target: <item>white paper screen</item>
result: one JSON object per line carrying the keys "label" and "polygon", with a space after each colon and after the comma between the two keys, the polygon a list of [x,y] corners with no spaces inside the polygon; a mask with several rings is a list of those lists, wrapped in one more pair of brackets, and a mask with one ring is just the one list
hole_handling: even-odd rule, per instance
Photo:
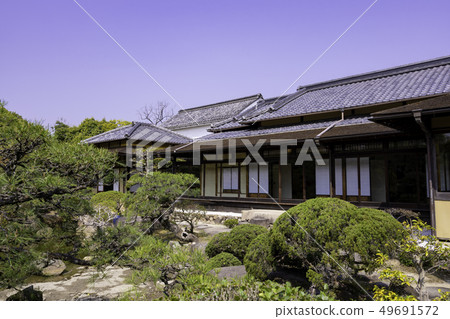
{"label": "white paper screen", "polygon": [[358,196],[358,175],[357,158],[347,158],[346,161],[346,175],[347,195],[350,196]]}
{"label": "white paper screen", "polygon": [[319,195],[328,195],[330,194],[329,183],[330,182],[329,175],[329,161],[330,160],[326,159],[324,160],[326,165],[317,165],[316,163],[316,194]]}
{"label": "white paper screen", "polygon": [[335,191],[336,195],[343,195],[343,188],[342,169],[342,159],[335,159]]}

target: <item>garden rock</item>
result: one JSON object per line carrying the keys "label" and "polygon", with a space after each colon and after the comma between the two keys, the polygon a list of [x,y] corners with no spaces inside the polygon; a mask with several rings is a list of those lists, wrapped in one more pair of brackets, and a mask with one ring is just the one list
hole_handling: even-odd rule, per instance
{"label": "garden rock", "polygon": [[248,222],[251,224],[259,225],[265,227],[269,227],[271,225],[272,221],[270,219],[262,217],[256,217],[252,219]]}
{"label": "garden rock", "polygon": [[168,243],[172,248],[177,249],[175,248],[180,248],[181,246],[179,242],[177,241],[169,241],[169,243]]}
{"label": "garden rock", "polygon": [[193,242],[197,241],[198,238],[193,234],[191,234],[187,232],[183,231],[180,236],[183,241],[188,242]]}
{"label": "garden rock", "polygon": [[66,268],[66,266],[62,260],[57,259],[51,261],[48,266],[42,269],[42,274],[45,276],[56,276],[61,274]]}
{"label": "garden rock", "polygon": [[40,291],[34,289],[32,285],[10,296],[5,300],[7,301],[43,301],[43,293]]}

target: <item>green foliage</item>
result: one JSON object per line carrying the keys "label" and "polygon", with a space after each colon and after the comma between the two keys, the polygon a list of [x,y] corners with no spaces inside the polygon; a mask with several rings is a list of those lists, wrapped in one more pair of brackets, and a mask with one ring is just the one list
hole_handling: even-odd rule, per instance
{"label": "green foliage", "polygon": [[[28,276],[36,272],[35,262],[44,253],[64,252],[75,253],[80,244],[76,231],[76,217],[82,214],[92,213],[86,193],[88,188],[96,185],[98,180],[113,170],[116,159],[114,155],[105,150],[100,150],[92,146],[70,143],[63,143],[53,139],[41,125],[27,121],[0,105],[0,287],[13,287],[19,285]],[[48,232],[51,227],[51,236],[43,236]],[[53,215],[48,215],[51,210]]]}
{"label": "green foliage", "polygon": [[58,120],[53,128],[54,134],[55,139],[62,142],[73,142],[77,143],[88,138],[111,130],[120,127],[131,124],[131,123],[127,121],[113,120],[107,121],[104,119],[100,120],[96,120],[93,118],[86,118],[80,125],[72,127]]}
{"label": "green foliage", "polygon": [[234,227],[229,233],[223,233],[215,235],[212,239],[208,244],[205,250],[209,257],[213,257],[218,254],[222,252],[226,252],[230,253],[236,257],[241,261],[243,261],[244,257],[251,242],[259,235],[268,232],[268,230],[262,226],[249,224],[245,224]]}
{"label": "green foliage", "polygon": [[219,233],[213,236],[211,240],[208,243],[205,249],[207,256],[211,258],[221,253],[221,252],[225,252],[225,248],[227,250],[229,233],[227,232],[222,232],[224,233]]}
{"label": "green foliage", "polygon": [[184,222],[188,223],[189,227],[188,232],[193,233],[196,225],[200,220],[204,219],[206,215],[206,211],[204,207],[193,202],[188,200],[181,200],[183,201],[178,201],[176,205],[175,204],[175,209],[171,216],[172,220],[177,223]]}
{"label": "green foliage", "polygon": [[184,290],[176,290],[166,299],[170,300],[219,301],[330,301],[334,299],[323,293],[314,296],[307,293],[298,287],[292,287],[290,283],[282,284],[270,281],[260,282],[251,277],[247,277],[237,279],[225,280],[221,280],[214,276],[207,275],[205,276],[192,276],[186,285]]}
{"label": "green foliage", "polygon": [[207,264],[207,268],[211,269],[224,267],[233,266],[238,266],[243,264],[236,257],[231,254],[226,252],[222,252],[208,260]]}
{"label": "green foliage", "polygon": [[270,233],[264,233],[257,236],[250,244],[247,252],[244,258],[244,263],[247,273],[251,275],[260,280],[266,280],[268,275],[273,271],[273,258],[271,254],[270,237]]}
{"label": "green foliage", "polygon": [[109,191],[105,192],[101,192],[96,194],[91,198],[91,202],[94,207],[100,208],[105,208],[119,214],[121,213],[124,207],[125,198],[125,194],[117,191]]}
{"label": "green foliage", "polygon": [[163,226],[168,229],[172,229],[173,225],[170,221],[170,217],[174,211],[175,207],[174,203],[183,195],[188,196],[194,194],[197,190],[199,180],[195,176],[188,174],[175,174],[159,172],[155,172],[147,175],[136,174],[131,177],[127,183],[127,187],[139,184],[139,188],[133,193],[128,193],[125,199],[125,204],[127,212],[127,216],[132,219],[138,216],[142,219],[142,225],[145,227],[150,227],[149,231],[150,233],[155,229],[149,225],[153,225],[156,220]]}
{"label": "green foliage", "polygon": [[97,231],[92,240],[87,243],[89,248],[90,253],[94,258],[93,262],[99,269],[107,265],[115,262],[120,265],[129,263],[129,259],[127,259],[127,255],[122,254],[129,249],[133,248],[133,243],[137,243],[137,242],[142,234],[138,228],[131,225],[119,225],[116,227],[111,227],[97,228]]}
{"label": "green foliage", "polygon": [[418,301],[415,297],[410,295],[406,296],[402,296],[398,294],[383,287],[374,286],[374,292],[373,299],[376,301]]}
{"label": "green foliage", "polygon": [[226,219],[223,223],[225,226],[231,229],[239,224],[239,221],[238,220],[234,218],[229,218],[231,219]]}
{"label": "green foliage", "polygon": [[[373,257],[378,250],[387,253],[393,250],[392,239],[401,237],[401,224],[388,214],[381,211],[370,209],[359,209],[350,203],[334,198],[315,198],[307,201],[289,210],[278,218],[274,224],[271,235],[271,242],[272,254],[277,265],[309,269],[322,276],[324,283],[336,285],[338,276],[343,275],[363,269],[370,272],[374,270],[376,265]],[[356,260],[358,255],[361,260]]]}
{"label": "green foliage", "polygon": [[[400,271],[392,269],[388,267],[381,272],[380,278],[390,280],[390,285],[389,289],[394,291],[395,295],[400,293],[391,287],[411,286],[415,282],[415,289],[419,300],[427,300],[428,298],[425,289],[425,279],[427,274],[432,274],[441,269],[447,269],[450,264],[450,249],[437,239],[437,237],[431,234],[432,228],[420,219],[405,221],[403,225],[406,236],[401,236],[392,240],[395,247],[395,255],[401,258],[408,258],[416,272],[418,276],[417,280],[404,274]],[[376,260],[379,266],[383,266],[389,257],[380,252]],[[384,298],[385,295],[392,296],[391,291],[377,291],[378,298]]]}
{"label": "green foliage", "polygon": [[354,253],[358,254],[361,260],[358,262],[365,271],[370,272],[374,271],[377,265],[373,258],[380,250],[387,254],[392,254],[395,248],[392,241],[399,240],[405,236],[402,225],[389,214],[379,210],[367,208],[359,208],[356,215],[349,224],[343,231],[344,238],[342,244],[344,248],[353,254],[348,256],[351,266],[356,265]]}

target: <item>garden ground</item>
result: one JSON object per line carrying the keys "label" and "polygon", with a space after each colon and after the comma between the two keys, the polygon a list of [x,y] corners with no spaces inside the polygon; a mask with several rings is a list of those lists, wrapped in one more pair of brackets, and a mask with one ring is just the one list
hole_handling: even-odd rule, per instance
{"label": "garden ground", "polygon": [[[22,288],[32,285],[37,289],[43,292],[44,300],[50,301],[61,300],[113,300],[119,298],[125,293],[135,288],[128,280],[132,273],[132,269],[113,266],[107,267],[104,272],[98,272],[95,268],[69,264],[66,270],[61,276],[51,277],[32,276]],[[200,235],[194,246],[200,249],[204,248],[213,235],[231,230],[220,224],[201,223],[195,229],[196,233]],[[437,297],[439,294],[438,290],[450,291],[450,274],[447,272],[441,272],[435,275],[427,276],[426,287],[431,298]],[[239,277],[245,275],[245,266],[235,266],[233,267],[223,267],[217,275],[222,278]],[[155,299],[162,296],[160,289],[152,283],[151,284],[138,286],[138,289],[145,292]],[[413,269],[400,264],[397,260],[390,260],[390,266],[401,271],[410,276],[415,277],[415,273]],[[0,300],[4,300],[9,296],[15,293],[17,290],[9,289],[0,291]],[[377,272],[367,276],[367,280],[373,283],[379,282]]]}

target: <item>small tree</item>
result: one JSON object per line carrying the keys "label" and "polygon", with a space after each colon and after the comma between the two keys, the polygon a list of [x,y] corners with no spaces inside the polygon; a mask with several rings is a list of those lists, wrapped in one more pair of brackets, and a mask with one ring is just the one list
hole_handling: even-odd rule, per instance
{"label": "small tree", "polygon": [[194,233],[194,229],[197,224],[200,220],[204,219],[206,215],[206,211],[204,207],[193,202],[188,200],[181,200],[176,206],[174,211],[171,216],[173,221],[177,223],[184,222],[188,223],[189,227],[188,232]]}
{"label": "small tree", "polygon": [[135,185],[139,186],[135,192],[127,194],[125,199],[126,213],[128,218],[134,220],[139,217],[142,221],[142,226],[149,229],[150,234],[155,228],[157,222],[165,228],[174,232],[178,232],[178,227],[174,224],[170,222],[170,217],[174,212],[176,205],[176,201],[180,200],[182,196],[194,195],[198,190],[198,178],[190,174],[176,174],[157,172],[150,174],[139,174],[133,175],[127,183],[127,187],[131,187]]}
{"label": "small tree", "polygon": [[125,201],[125,194],[117,191],[109,191],[105,192],[101,192],[96,194],[91,198],[91,202],[95,209],[97,213],[94,217],[96,226],[104,226],[111,222],[115,217],[123,212]]}
{"label": "small tree", "polygon": [[156,106],[146,106],[142,108],[139,112],[140,118],[147,121],[151,124],[158,125],[173,116],[173,111],[171,108],[169,103],[164,101],[158,101]]}
{"label": "small tree", "polygon": [[[450,264],[450,249],[446,247],[438,240],[436,236],[432,235],[432,227],[419,219],[404,222],[403,224],[408,236],[402,236],[401,239],[394,240],[393,242],[396,247],[396,255],[403,258],[409,258],[418,276],[417,280],[405,276],[402,272],[393,270],[389,267],[382,272],[381,279],[389,279],[392,286],[405,285],[411,285],[411,283],[416,283],[414,288],[420,300],[428,300],[428,296],[426,292],[425,285],[426,275],[432,274],[441,269],[446,269]],[[385,254],[379,253],[379,257],[377,261],[379,265],[383,265],[388,258]],[[392,291],[385,292],[392,295]]]}

